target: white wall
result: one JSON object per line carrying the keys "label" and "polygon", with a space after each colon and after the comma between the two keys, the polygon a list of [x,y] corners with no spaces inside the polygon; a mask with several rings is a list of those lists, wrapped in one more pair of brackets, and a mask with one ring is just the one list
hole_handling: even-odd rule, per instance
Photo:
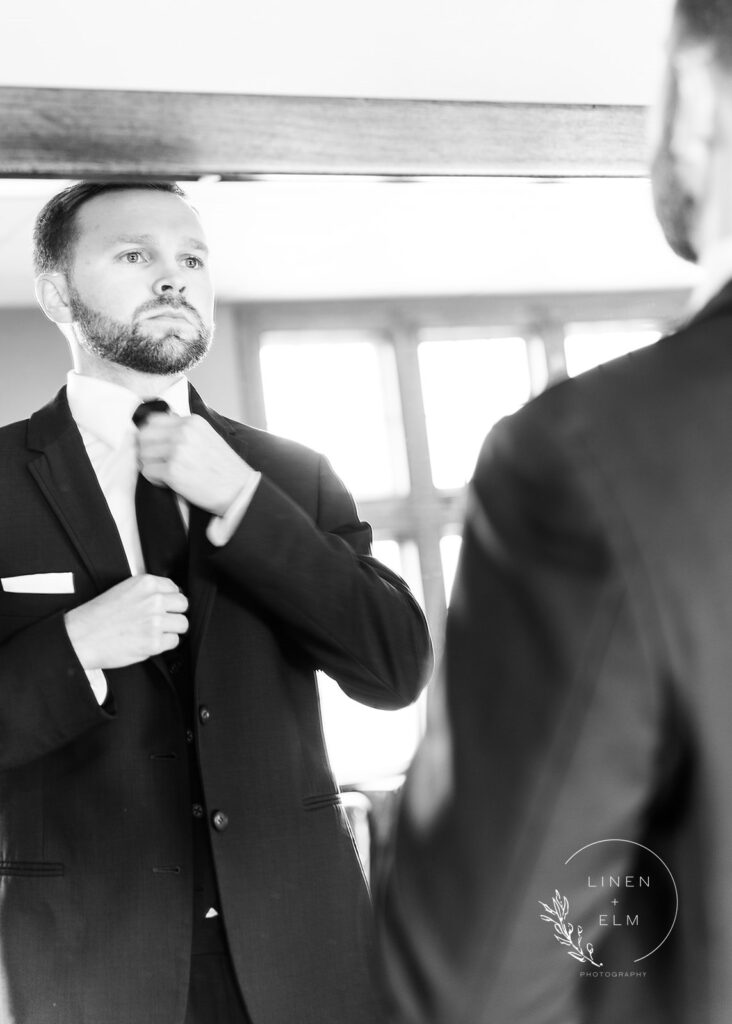
{"label": "white wall", "polygon": [[32,4],[6,0],[0,38],[0,85],[52,86],[448,99],[647,104],[653,97],[660,51],[670,0],[373,0],[358,3],[353,0],[183,0],[129,0],[116,6],[92,0],[36,0]]}

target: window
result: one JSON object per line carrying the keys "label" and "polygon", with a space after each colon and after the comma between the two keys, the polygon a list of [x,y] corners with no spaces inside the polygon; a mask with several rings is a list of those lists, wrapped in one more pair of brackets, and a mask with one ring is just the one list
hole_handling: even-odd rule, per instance
{"label": "window", "polygon": [[436,488],[451,489],[463,487],[472,474],[482,441],[497,420],[520,407],[530,397],[531,385],[526,341],[521,337],[473,337],[436,335],[430,331],[423,331],[418,347],[420,372],[424,400],[432,477]]}
{"label": "window", "polygon": [[[548,384],[655,341],[662,332],[665,316],[676,316],[680,297],[631,295],[476,298],[271,304],[237,308],[246,398],[250,422],[323,451],[357,500],[360,514],[374,528],[374,555],[406,579],[430,622],[438,654],[460,551],[465,489],[485,435],[499,418],[514,411]],[[412,757],[424,725],[424,700],[399,712],[383,712],[364,707],[348,699],[331,679],[319,678],[324,728],[333,767],[340,784],[366,784],[401,773]],[[659,317],[651,323],[637,313],[651,308]]]}
{"label": "window", "polygon": [[393,350],[377,336],[363,332],[339,332],[279,331],[262,335],[261,363],[268,428],[275,433],[295,439],[327,454],[339,475],[348,479],[350,488],[357,498],[374,498],[406,493],[409,487],[403,433],[398,402]]}

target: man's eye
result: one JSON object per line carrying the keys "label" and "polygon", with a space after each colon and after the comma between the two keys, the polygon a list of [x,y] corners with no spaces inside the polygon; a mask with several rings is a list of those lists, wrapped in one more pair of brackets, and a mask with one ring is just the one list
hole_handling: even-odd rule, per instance
{"label": "man's eye", "polygon": [[141,262],[142,258],[142,253],[138,251],[131,251],[133,252],[128,252],[123,255],[123,260],[129,263],[134,264]]}
{"label": "man's eye", "polygon": [[184,256],[184,262],[185,266],[189,269],[195,269],[203,266],[203,261],[199,257],[193,256]]}

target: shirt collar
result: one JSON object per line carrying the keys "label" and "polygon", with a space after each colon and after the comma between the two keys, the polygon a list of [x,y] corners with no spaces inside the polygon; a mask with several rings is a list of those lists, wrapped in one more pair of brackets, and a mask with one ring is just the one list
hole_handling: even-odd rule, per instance
{"label": "shirt collar", "polygon": [[[132,416],[136,408],[144,399],[123,386],[104,380],[83,375],[73,370],[67,374],[67,396],[71,413],[78,427],[87,431],[114,449],[122,447],[135,432]],[[163,398],[177,416],[190,416],[188,384],[186,378],[181,378],[154,397]]]}
{"label": "shirt collar", "polygon": [[692,292],[688,305],[688,312],[691,316],[702,310],[707,304],[732,278],[732,236],[728,236],[713,244],[705,251],[699,261],[700,275],[698,283]]}

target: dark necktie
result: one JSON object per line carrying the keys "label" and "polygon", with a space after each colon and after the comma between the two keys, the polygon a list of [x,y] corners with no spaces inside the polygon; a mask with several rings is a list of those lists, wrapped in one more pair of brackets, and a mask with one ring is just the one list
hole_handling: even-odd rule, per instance
{"label": "dark necktie", "polygon": [[[187,536],[175,493],[167,487],[152,484],[140,473],[138,477],[135,494],[136,515],[146,572],[171,579],[183,592],[187,589],[186,584],[188,553]],[[133,415],[133,422],[139,428],[144,424],[151,413],[169,413],[169,405],[160,398],[141,403]]]}
{"label": "dark necktie", "polygon": [[[192,807],[193,877],[195,926],[193,939],[196,952],[210,952],[206,944],[214,941],[215,952],[225,949],[225,942],[214,929],[214,939],[204,924],[209,908],[220,906],[210,844],[202,782],[193,740],[194,693],[189,641],[184,633],[177,647],[164,655],[180,703],[188,740],[186,744]],[[137,522],[146,572],[173,580],[185,593],[187,586],[188,539],[175,493],[167,487],[153,485],[139,473],[135,494]],[[149,414],[159,412],[170,413],[168,404],[159,398],[141,404],[131,418],[137,427],[143,426]]]}

